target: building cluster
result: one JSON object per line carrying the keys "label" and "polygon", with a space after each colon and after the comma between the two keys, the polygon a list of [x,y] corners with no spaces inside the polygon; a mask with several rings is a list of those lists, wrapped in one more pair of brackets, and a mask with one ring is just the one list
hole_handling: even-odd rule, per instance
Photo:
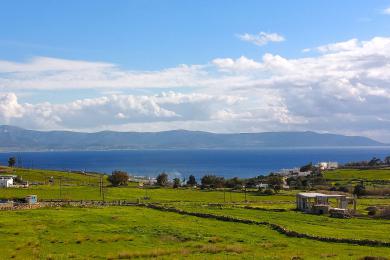
{"label": "building cluster", "polygon": [[28,187],[29,183],[26,181],[20,181],[17,183],[16,184],[15,179],[18,177],[15,175],[0,175],[0,188],[21,187]]}
{"label": "building cluster", "polygon": [[139,184],[139,186],[150,185],[155,185],[157,183],[157,179],[155,177],[139,176],[129,176],[128,182],[134,182]]}

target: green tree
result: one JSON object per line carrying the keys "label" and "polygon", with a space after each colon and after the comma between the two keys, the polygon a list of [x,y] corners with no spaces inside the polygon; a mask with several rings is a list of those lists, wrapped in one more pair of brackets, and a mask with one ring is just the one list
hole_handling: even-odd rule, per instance
{"label": "green tree", "polygon": [[10,157],[8,160],[8,166],[10,167],[14,167],[16,163],[16,158],[14,157]]}
{"label": "green tree", "polygon": [[192,186],[198,185],[197,184],[197,182],[195,176],[191,175],[190,174],[188,181],[187,180],[187,185]]}
{"label": "green tree", "polygon": [[242,188],[242,187],[244,184],[244,180],[240,179],[236,177],[233,178],[229,179],[228,178],[225,182],[225,186],[229,188],[236,188],[234,189]]}
{"label": "green tree", "polygon": [[165,187],[163,186],[167,186],[168,182],[168,175],[166,173],[162,173],[158,175],[156,179],[157,180],[157,184],[160,186]]}
{"label": "green tree", "polygon": [[312,162],[308,163],[310,164],[305,165],[300,168],[300,172],[304,172],[311,171],[313,168]]}
{"label": "green tree", "polygon": [[114,186],[123,186],[127,185],[129,177],[127,173],[128,172],[120,171],[113,171],[111,175],[108,177],[108,181]]}
{"label": "green tree", "polygon": [[362,181],[361,183],[355,186],[354,189],[353,194],[357,195],[358,197],[362,196],[366,194],[366,190],[364,185]]}
{"label": "green tree", "polygon": [[283,184],[283,180],[281,176],[275,175],[271,176],[269,176],[268,181],[268,183],[272,188],[275,192],[276,193],[278,193],[281,189]]}
{"label": "green tree", "polygon": [[374,166],[381,165],[382,163],[381,159],[374,157],[368,162],[369,167],[370,166]]}
{"label": "green tree", "polygon": [[217,176],[213,175],[206,175],[202,177],[201,182],[203,187],[216,188],[222,188],[224,185],[224,178],[222,177]]}
{"label": "green tree", "polygon": [[390,156],[386,156],[388,157],[385,157],[384,162],[386,165],[390,165]]}
{"label": "green tree", "polygon": [[173,188],[179,188],[180,184],[180,179],[178,178],[174,178],[173,181]]}

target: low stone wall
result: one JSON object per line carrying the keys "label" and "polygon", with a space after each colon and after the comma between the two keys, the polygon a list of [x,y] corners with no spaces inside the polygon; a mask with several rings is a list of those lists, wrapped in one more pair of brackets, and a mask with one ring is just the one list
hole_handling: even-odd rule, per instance
{"label": "low stone wall", "polygon": [[7,205],[0,205],[0,210],[4,211],[9,210],[21,210],[32,209],[36,209],[41,207],[43,206],[39,203],[33,204],[22,203],[24,204],[14,204],[10,203]]}

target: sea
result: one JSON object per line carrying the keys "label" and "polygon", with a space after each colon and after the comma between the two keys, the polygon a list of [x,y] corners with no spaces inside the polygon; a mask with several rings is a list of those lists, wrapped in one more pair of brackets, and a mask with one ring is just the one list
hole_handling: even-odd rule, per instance
{"label": "sea", "polygon": [[390,155],[390,147],[339,147],[335,148],[272,148],[252,150],[126,150],[104,151],[77,151],[55,152],[6,152],[0,153],[0,165],[7,165],[8,157],[15,156],[19,167],[71,171],[98,172],[108,174],[115,170],[121,170],[137,176],[147,176],[152,177],[164,172],[168,173],[171,178],[176,177],[185,178],[192,174],[198,178],[206,174],[215,174],[226,178],[237,177],[245,178],[268,174],[286,168],[300,167],[310,162],[314,164],[321,161],[335,161],[341,163],[364,160],[369,160],[373,157],[383,158]]}

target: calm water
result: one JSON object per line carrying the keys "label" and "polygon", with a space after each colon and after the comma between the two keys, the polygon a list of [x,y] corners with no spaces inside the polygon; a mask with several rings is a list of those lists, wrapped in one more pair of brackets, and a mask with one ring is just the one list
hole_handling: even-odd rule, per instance
{"label": "calm water", "polygon": [[180,176],[185,177],[192,173],[198,177],[207,173],[211,173],[227,177],[249,177],[268,173],[283,168],[289,168],[303,165],[309,162],[330,161],[336,161],[342,163],[360,160],[368,160],[374,156],[382,158],[390,154],[390,147],[368,147],[364,148],[331,148],[281,149],[245,150],[182,150],[108,151],[62,152],[36,152],[0,153],[0,164],[5,165],[9,156],[17,156],[23,167],[64,170],[80,170],[110,173],[115,169],[122,170],[138,175],[154,176],[163,171],[168,172],[172,176]]}

